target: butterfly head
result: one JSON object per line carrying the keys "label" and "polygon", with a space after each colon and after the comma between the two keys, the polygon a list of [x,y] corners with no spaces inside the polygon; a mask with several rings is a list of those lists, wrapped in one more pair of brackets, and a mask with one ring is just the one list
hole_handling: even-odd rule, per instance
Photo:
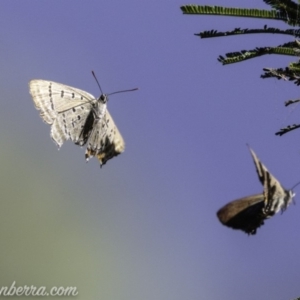
{"label": "butterfly head", "polygon": [[296,204],[295,200],[292,198],[294,198],[296,194],[297,193],[293,192],[293,189],[299,185],[300,183],[300,182],[296,183],[291,189],[290,191],[289,189],[289,193],[290,199],[288,203],[289,205],[292,201],[295,205]]}
{"label": "butterfly head", "polygon": [[295,196],[297,194],[295,193],[291,190],[290,189],[289,194],[291,198],[292,201]]}
{"label": "butterfly head", "polygon": [[292,191],[294,190],[289,190],[288,193],[288,197],[289,195],[287,202],[287,207],[290,203],[294,202],[295,204],[295,200],[292,198],[294,198],[296,194],[296,193]]}
{"label": "butterfly head", "polygon": [[295,193],[291,190],[289,191],[290,199],[289,203],[293,202],[295,204],[296,203],[294,199],[293,198],[295,197],[296,193]]}
{"label": "butterfly head", "polygon": [[98,85],[101,92],[101,94],[98,100],[100,102],[103,104],[107,103],[108,100],[108,96],[113,94],[125,92],[138,90],[138,88],[136,88],[128,90],[123,90],[115,92],[108,94],[103,94],[102,89],[99,82],[98,83],[98,79],[97,79],[95,74],[93,70],[92,73]]}
{"label": "butterfly head", "polygon": [[105,94],[101,94],[98,100],[100,103],[105,104],[106,104],[108,100],[108,96]]}

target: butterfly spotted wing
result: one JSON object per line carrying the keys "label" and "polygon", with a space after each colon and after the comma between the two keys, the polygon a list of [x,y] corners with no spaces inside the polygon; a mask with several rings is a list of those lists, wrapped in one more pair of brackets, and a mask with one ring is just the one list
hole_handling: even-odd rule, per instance
{"label": "butterfly spotted wing", "polygon": [[79,89],[55,82],[43,80],[32,80],[29,84],[30,93],[33,99],[35,106],[40,112],[41,117],[47,124],[51,125],[51,137],[56,144],[60,148],[66,140],[71,140],[76,144],[82,146],[87,145],[85,156],[87,160],[92,156],[97,156],[101,165],[105,164],[108,160],[116,156],[124,151],[125,147],[124,141],[113,120],[107,109],[106,104],[108,99],[106,95],[102,95],[97,99],[92,95]]}
{"label": "butterfly spotted wing", "polygon": [[252,149],[249,148],[254,162],[259,179],[264,187],[263,193],[238,199],[227,204],[217,212],[217,216],[222,224],[235,229],[239,229],[249,234],[255,234],[257,229],[264,224],[264,221],[280,211],[284,211],[292,201],[294,194],[292,191],[285,190],[280,183],[267,169],[260,161]]}

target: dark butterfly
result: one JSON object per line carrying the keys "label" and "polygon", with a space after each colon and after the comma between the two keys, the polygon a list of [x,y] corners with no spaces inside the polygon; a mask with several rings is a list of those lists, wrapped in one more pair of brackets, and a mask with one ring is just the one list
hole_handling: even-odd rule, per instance
{"label": "dark butterfly", "polygon": [[249,149],[253,158],[257,173],[260,181],[264,187],[263,193],[238,199],[227,204],[217,212],[217,216],[222,224],[235,229],[239,229],[250,235],[254,235],[259,227],[263,225],[265,220],[271,217],[280,211],[285,211],[295,195],[292,190],[285,190],[280,183],[267,169],[260,161],[252,149],[249,146]]}

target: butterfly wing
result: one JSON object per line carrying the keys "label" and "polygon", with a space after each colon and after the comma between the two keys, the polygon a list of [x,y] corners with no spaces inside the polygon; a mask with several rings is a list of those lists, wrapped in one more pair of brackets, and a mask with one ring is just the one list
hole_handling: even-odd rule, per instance
{"label": "butterfly wing", "polygon": [[30,92],[36,108],[40,111],[40,115],[45,122],[51,125],[51,137],[60,148],[64,141],[70,139],[77,144],[82,145],[86,143],[88,136],[82,134],[85,125],[92,114],[92,106],[97,100],[95,97],[85,91],[55,82],[43,80],[31,80],[29,84]]}
{"label": "butterfly wing", "polygon": [[260,181],[264,187],[264,204],[265,202],[264,213],[268,216],[272,216],[280,211],[284,211],[292,201],[294,195],[292,191],[288,191],[284,189],[280,183],[267,169],[258,158],[254,151],[249,147],[256,169]]}
{"label": "butterfly wing", "polygon": [[217,216],[222,224],[231,228],[241,230],[248,234],[254,235],[257,229],[264,224],[264,220],[268,217],[263,213],[264,205],[264,194],[258,194],[252,196],[241,198],[228,203],[217,212]]}
{"label": "butterfly wing", "polygon": [[123,139],[108,110],[107,109],[103,118],[95,121],[92,131],[87,142],[87,148],[85,156],[87,160],[93,156],[97,156],[101,166],[105,164],[108,160],[118,155],[123,152],[125,148],[125,144]]}

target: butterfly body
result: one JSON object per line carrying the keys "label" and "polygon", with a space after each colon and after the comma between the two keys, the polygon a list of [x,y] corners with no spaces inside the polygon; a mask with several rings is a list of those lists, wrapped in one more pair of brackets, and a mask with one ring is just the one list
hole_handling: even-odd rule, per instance
{"label": "butterfly body", "polygon": [[259,179],[264,188],[263,193],[238,199],[230,202],[221,208],[217,213],[218,218],[222,224],[232,228],[241,230],[249,234],[255,234],[257,229],[258,228],[263,225],[265,220],[271,217],[280,211],[285,211],[295,195],[291,190],[284,189],[280,183],[267,169],[260,161],[252,149],[249,148],[254,162]]}
{"label": "butterfly body", "polygon": [[50,81],[42,80],[32,80],[29,84],[30,92],[36,108],[40,111],[40,115],[45,123],[51,125],[51,129],[50,133],[51,137],[56,144],[60,148],[66,140],[71,140],[77,145],[82,146],[87,145],[85,156],[87,160],[93,156],[97,157],[101,165],[105,164],[108,160],[123,152],[125,148],[125,143],[112,118],[107,109],[107,105],[108,97],[103,93],[98,99],[85,91],[62,84]]}

